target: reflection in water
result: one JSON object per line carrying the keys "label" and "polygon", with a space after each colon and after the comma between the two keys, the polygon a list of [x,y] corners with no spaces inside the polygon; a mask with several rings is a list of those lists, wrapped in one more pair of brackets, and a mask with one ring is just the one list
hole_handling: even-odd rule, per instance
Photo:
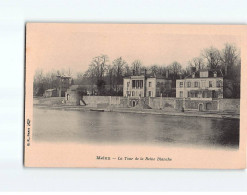
{"label": "reflection in water", "polygon": [[91,142],[102,143],[135,143],[150,144],[185,145],[220,147],[227,147],[238,148],[239,142],[239,120],[201,118],[191,117],[180,117],[159,115],[127,113],[105,112],[95,112],[73,111],[55,110],[34,108],[34,120],[33,139],[36,141],[77,141],[81,143]]}

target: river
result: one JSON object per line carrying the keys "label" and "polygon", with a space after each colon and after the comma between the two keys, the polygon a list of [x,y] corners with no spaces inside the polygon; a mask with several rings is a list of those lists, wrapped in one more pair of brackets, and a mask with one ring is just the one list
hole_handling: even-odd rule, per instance
{"label": "river", "polygon": [[58,110],[39,108],[34,107],[33,140],[36,141],[41,141],[64,142],[68,141],[84,143],[89,143],[108,144],[106,143],[123,144],[127,143],[134,144],[147,144],[182,145],[186,145],[202,147],[219,147],[238,148],[239,142],[239,120],[233,119],[223,119],[191,117],[184,117],[160,115],[128,113],[106,112],[84,111],[78,111]]}

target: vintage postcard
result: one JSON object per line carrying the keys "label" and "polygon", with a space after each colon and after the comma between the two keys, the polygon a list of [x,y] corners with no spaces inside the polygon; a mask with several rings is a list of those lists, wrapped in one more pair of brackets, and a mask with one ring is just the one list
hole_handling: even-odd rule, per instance
{"label": "vintage postcard", "polygon": [[247,91],[246,79],[247,67],[247,25],[204,25],[128,24],[97,24],[63,23],[26,23],[26,32],[25,93],[25,125],[24,148],[24,166],[29,167],[78,167],[119,168],[196,168],[219,169],[246,169]]}

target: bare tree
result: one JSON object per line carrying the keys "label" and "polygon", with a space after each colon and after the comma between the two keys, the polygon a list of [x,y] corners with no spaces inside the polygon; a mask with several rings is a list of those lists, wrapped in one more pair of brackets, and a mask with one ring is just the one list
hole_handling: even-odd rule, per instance
{"label": "bare tree", "polygon": [[198,57],[196,57],[194,58],[188,62],[189,67],[192,68],[190,67],[194,67],[197,69],[195,70],[200,70],[205,68],[205,63],[203,59],[204,58]]}
{"label": "bare tree", "polygon": [[140,74],[142,66],[142,64],[140,60],[136,60],[132,62],[131,67],[133,71],[134,69],[135,73],[136,74],[138,74],[136,75]]}
{"label": "bare tree", "polygon": [[159,73],[159,69],[158,65],[152,65],[150,68],[150,69],[152,72],[153,73],[157,75]]}
{"label": "bare tree", "polygon": [[179,74],[181,74],[182,70],[182,67],[180,63],[176,61],[175,61],[169,65],[168,68],[172,77],[172,80],[176,80]]}
{"label": "bare tree", "polygon": [[213,69],[219,68],[221,64],[220,62],[221,62],[220,52],[217,48],[211,47],[210,48],[204,49],[201,54],[204,59],[206,60],[206,64],[208,68]]}
{"label": "bare tree", "polygon": [[102,55],[100,56],[94,57],[90,65],[90,68],[92,72],[93,70],[96,76],[97,80],[101,80],[103,79],[107,64],[109,60],[108,61],[108,56],[106,55]]}
{"label": "bare tree", "polygon": [[132,73],[130,68],[128,64],[125,64],[124,67],[124,75],[127,76],[131,75]]}
{"label": "bare tree", "polygon": [[225,43],[225,48],[222,50],[221,55],[222,67],[224,71],[225,75],[232,72],[235,65],[236,67],[239,61],[238,59],[240,58],[240,53],[234,45],[227,43],[226,45]]}
{"label": "bare tree", "polygon": [[125,66],[127,65],[126,61],[123,60],[122,57],[120,57],[116,59],[112,62],[113,66],[114,73],[115,77],[115,83],[116,91],[117,93],[119,89],[119,85],[121,85],[123,81],[123,77],[124,67]]}

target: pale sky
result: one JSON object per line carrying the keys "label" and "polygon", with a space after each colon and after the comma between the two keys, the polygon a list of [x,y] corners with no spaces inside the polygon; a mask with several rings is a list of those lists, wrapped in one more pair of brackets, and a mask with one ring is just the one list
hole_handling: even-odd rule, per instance
{"label": "pale sky", "polygon": [[138,28],[129,30],[118,26],[110,26],[110,28],[103,26],[96,26],[84,28],[85,26],[78,24],[71,25],[65,24],[42,24],[31,26],[27,32],[27,53],[32,56],[32,64],[37,68],[43,69],[46,72],[52,70],[63,69],[68,70],[69,68],[74,76],[78,71],[83,72],[87,69],[93,57],[103,54],[108,55],[110,62],[120,56],[130,65],[135,59],[139,59],[146,67],[154,64],[163,65],[167,65],[175,61],[180,62],[183,67],[187,66],[187,62],[191,59],[200,55],[202,49],[213,46],[219,49],[223,48],[225,43],[234,43],[238,48],[240,44],[240,38],[233,35],[204,34],[203,32],[199,34],[191,33],[168,33],[164,27],[163,30],[150,30],[150,28]]}

